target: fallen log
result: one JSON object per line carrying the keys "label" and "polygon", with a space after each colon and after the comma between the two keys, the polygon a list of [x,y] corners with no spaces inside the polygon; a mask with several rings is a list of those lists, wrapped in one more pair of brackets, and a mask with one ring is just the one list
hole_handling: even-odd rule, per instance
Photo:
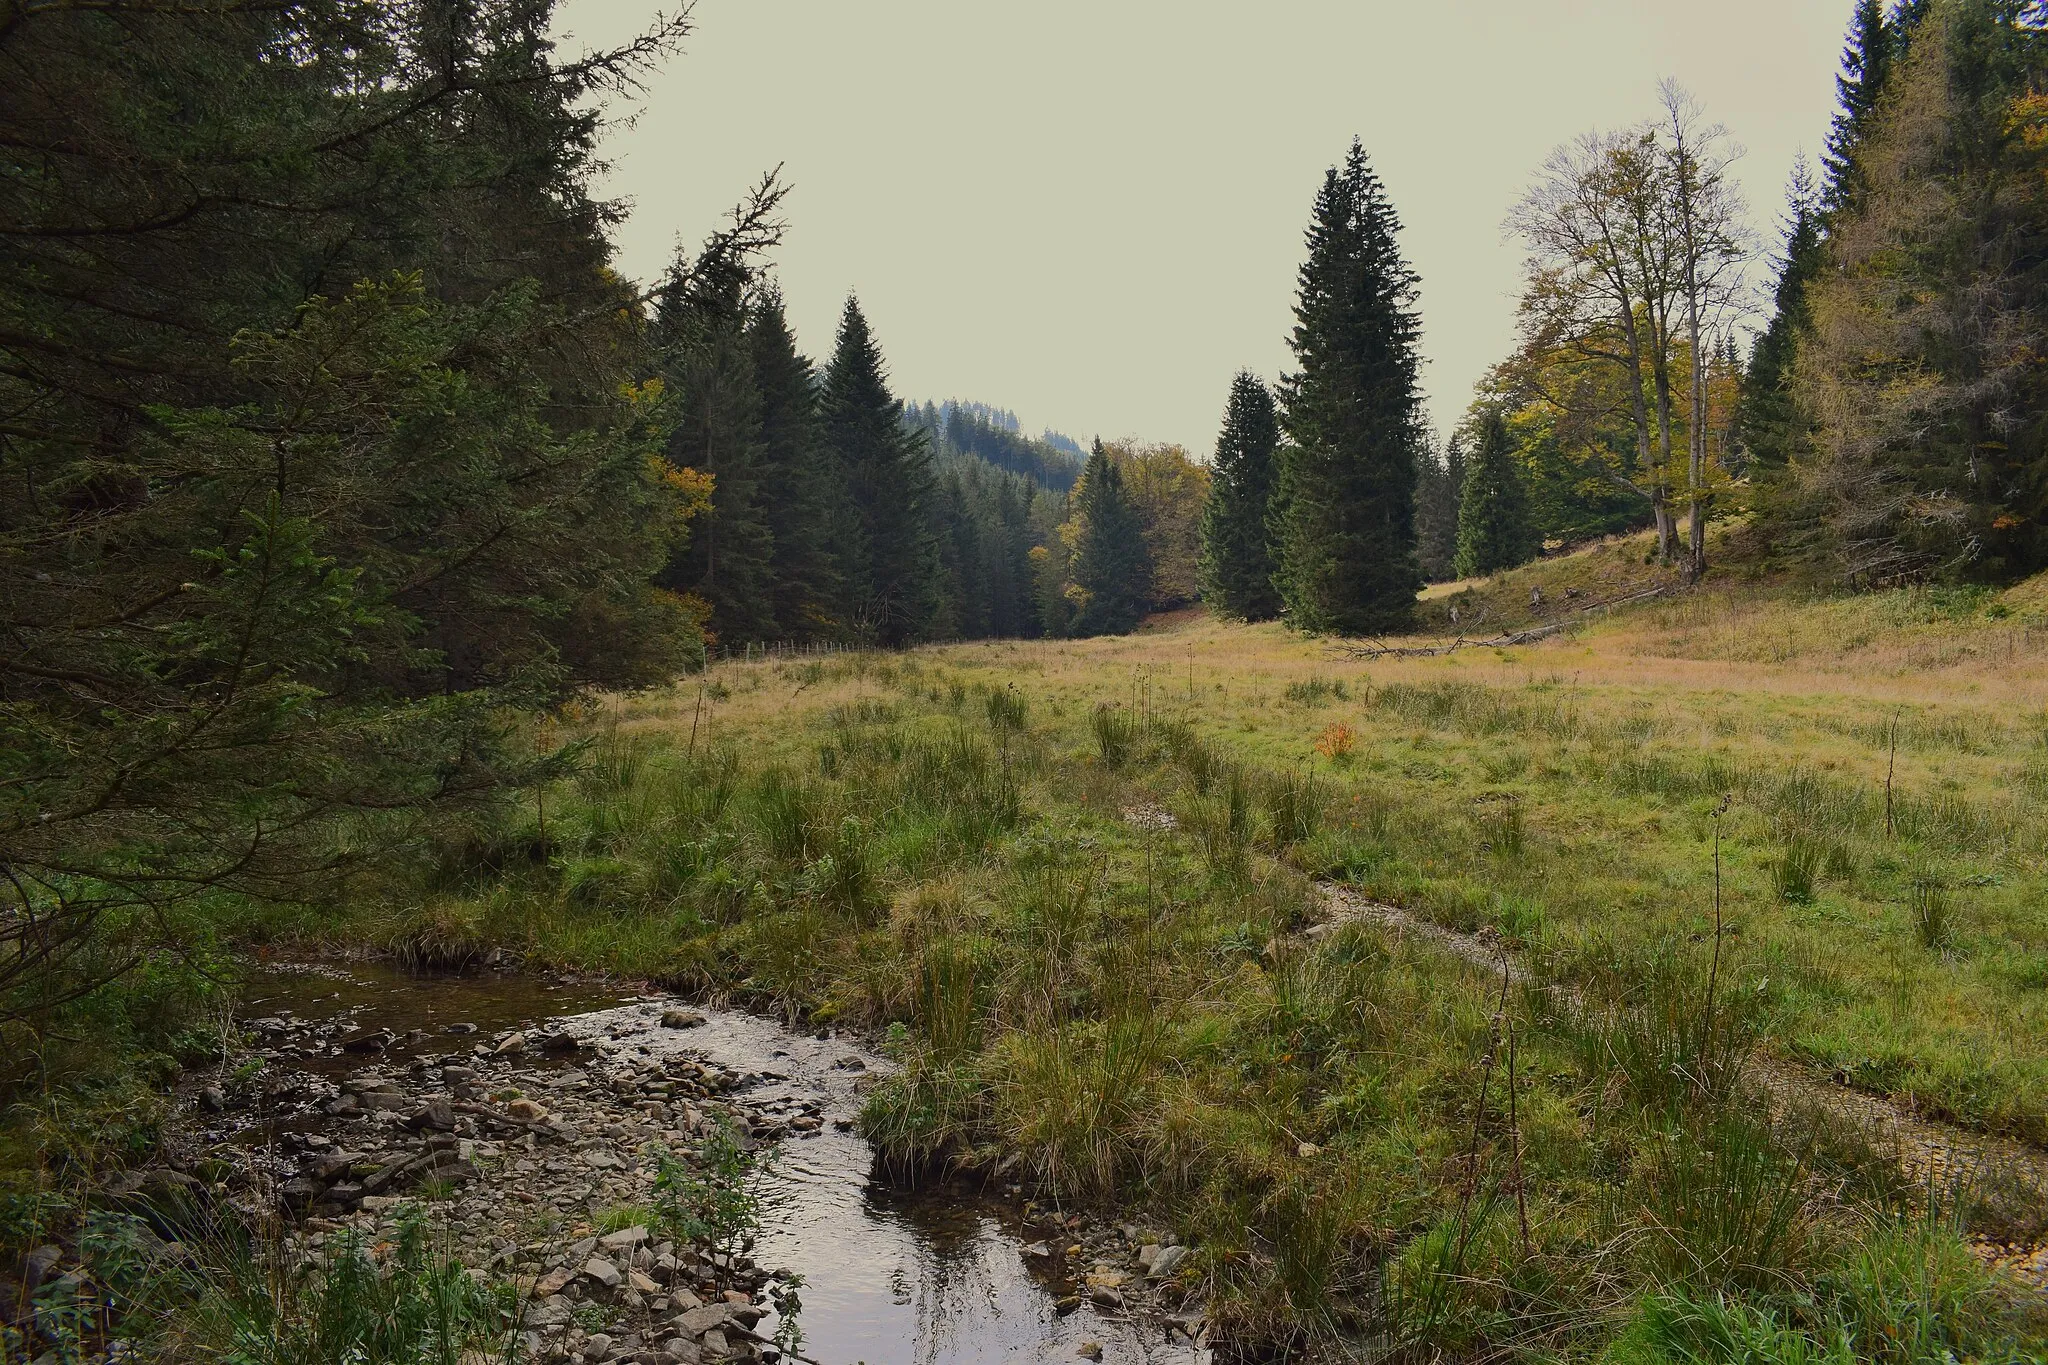
{"label": "fallen log", "polygon": [[1464,637],[1423,645],[1398,645],[1379,640],[1332,646],[1331,653],[1337,657],[1360,660],[1440,657],[1464,648],[1503,648],[1529,644],[1568,629],[1587,613],[1663,596],[1672,590],[1666,587],[1657,587],[1575,608],[1569,617],[1520,630],[1480,639]]}

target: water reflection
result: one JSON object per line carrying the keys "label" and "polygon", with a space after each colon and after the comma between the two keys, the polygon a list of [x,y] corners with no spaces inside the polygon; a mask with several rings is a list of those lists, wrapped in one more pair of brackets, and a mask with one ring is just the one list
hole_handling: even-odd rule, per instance
{"label": "water reflection", "polygon": [[[1062,1316],[1057,1303],[1070,1289],[1054,1264],[1022,1254],[1032,1237],[1010,1207],[956,1187],[902,1191],[880,1176],[869,1144],[835,1124],[855,1118],[861,1102],[858,1078],[887,1066],[845,1038],[814,1039],[745,1013],[705,1010],[706,1024],[684,1031],[658,1027],[662,1004],[600,986],[550,987],[520,976],[414,979],[384,968],[356,967],[315,978],[283,978],[250,992],[250,1015],[292,1010],[305,1019],[350,1012],[360,1028],[385,1028],[401,1036],[384,1060],[447,1049],[446,1025],[466,1021],[487,1032],[541,1021],[575,1034],[599,1055],[697,1053],[735,1072],[766,1073],[744,1097],[751,1102],[798,1098],[820,1102],[826,1122],[816,1135],[787,1143],[765,1192],[767,1229],[754,1253],[757,1262],[801,1274],[803,1354],[825,1365],[953,1365],[1078,1359],[1083,1343],[1099,1343],[1103,1361],[1193,1365],[1199,1355],[1184,1336],[1170,1340],[1160,1325],[1115,1319],[1086,1304]],[[307,1060],[321,1069],[353,1069],[362,1059]]]}

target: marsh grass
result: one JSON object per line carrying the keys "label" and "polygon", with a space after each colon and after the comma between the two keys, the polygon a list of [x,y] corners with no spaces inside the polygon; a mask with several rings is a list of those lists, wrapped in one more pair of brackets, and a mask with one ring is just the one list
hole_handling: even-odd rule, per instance
{"label": "marsh grass", "polygon": [[1091,714],[1097,753],[1103,764],[1111,770],[1118,770],[1124,767],[1136,753],[1140,738],[1141,727],[1138,717],[1129,711],[1112,703],[1098,703]]}
{"label": "marsh grass", "polygon": [[1266,777],[1260,790],[1268,817],[1271,847],[1283,851],[1304,843],[1317,834],[1324,822],[1329,802],[1328,790],[1313,773],[1299,767],[1288,767]]}
{"label": "marsh grass", "polygon": [[[1908,1259],[1855,1271],[1913,1218],[1920,1194],[1880,1177],[1884,1156],[1759,1113],[1743,1099],[1751,1055],[1764,1047],[1850,1069],[1860,1082],[2048,1134],[2048,1058],[2012,1018],[2033,1019],[2039,951],[2027,947],[2041,883],[2027,850],[2048,846],[2027,788],[2006,776],[2035,753],[2024,725],[1987,729],[1977,740],[1932,709],[1903,751],[1887,830],[1882,751],[1866,750],[1891,707],[1798,696],[1663,688],[1664,656],[1640,654],[1638,638],[1588,632],[1562,657],[1537,651],[1347,673],[1270,629],[1199,625],[1163,644],[1150,636],[1056,647],[963,647],[833,665],[799,695],[760,683],[776,665],[726,665],[718,744],[692,747],[658,696],[614,716],[632,760],[550,793],[548,846],[473,871],[438,912],[475,945],[514,933],[534,961],[596,962],[899,1038],[902,1068],[870,1091],[861,1121],[889,1170],[987,1169],[1004,1153],[1048,1200],[1136,1201],[1198,1240],[1218,1323],[1297,1344],[1362,1331],[1394,1350],[1493,1358],[1590,1358],[1710,1339],[1684,1324],[1701,1304],[1729,1308],[1728,1331],[1822,1348],[1841,1325],[1857,1351],[1870,1350],[1842,1284],[1905,1284]],[[1359,923],[1303,938],[1322,910],[1309,878],[1323,875],[1458,930],[1520,944],[1539,982],[1504,1005],[1498,979],[1416,937]],[[1971,891],[1970,959],[1915,951],[1914,879],[1965,861],[1987,879]],[[1220,662],[1185,707],[1127,698],[1134,667],[1167,648],[1211,649]],[[1928,1233],[1925,1301],[1952,1305],[1981,1291]],[[1701,648],[1716,619],[1676,611],[1640,649]],[[1713,918],[1711,831],[1725,830],[1724,924]],[[1346,762],[1320,757],[1329,708],[1344,701]],[[1981,1304],[1955,1335],[1978,1347],[2006,1331]],[[572,868],[572,859],[610,860],[601,877]],[[1177,827],[1128,812],[1172,810]]]}
{"label": "marsh grass", "polygon": [[1827,854],[1816,840],[1795,835],[1786,841],[1780,853],[1768,866],[1776,897],[1789,904],[1806,905],[1813,901]]}
{"label": "marsh grass", "polygon": [[1912,878],[1909,888],[1909,911],[1914,937],[1921,947],[1931,952],[1944,951],[1952,945],[1953,931],[1953,911],[1947,886],[1937,877],[1923,875]]}

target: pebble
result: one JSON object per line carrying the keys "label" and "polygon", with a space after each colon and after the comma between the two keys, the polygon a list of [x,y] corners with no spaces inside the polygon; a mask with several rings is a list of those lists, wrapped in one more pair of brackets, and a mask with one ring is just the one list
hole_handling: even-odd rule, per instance
{"label": "pebble", "polygon": [[[641,1023],[584,1041],[552,1024],[496,1035],[436,1056],[423,1034],[405,1045],[430,1051],[395,1062],[376,1054],[391,1043],[386,1029],[358,1036],[385,1039],[347,1078],[289,1077],[298,1090],[262,1111],[272,1118],[325,1114],[317,1134],[286,1128],[265,1157],[218,1176],[255,1213],[267,1198],[298,1218],[298,1248],[316,1266],[329,1235],[346,1231],[385,1240],[422,1183],[439,1184],[436,1222],[445,1218],[461,1258],[477,1273],[513,1282],[525,1298],[520,1325],[531,1364],[704,1365],[728,1359],[774,1360],[774,1349],[750,1335],[768,1312],[764,1291],[776,1278],[743,1256],[711,1256],[664,1240],[643,1223],[599,1233],[599,1214],[651,1203],[656,1146],[687,1155],[711,1121],[735,1121],[744,1142],[790,1141],[853,1122],[827,1114],[820,1101],[773,1084],[791,1079],[785,1070],[730,1070],[655,1043],[651,1027],[692,1028],[707,1022],[694,1011],[648,1007]],[[1085,1242],[1095,1266],[1081,1292],[1108,1309],[1158,1311],[1147,1280],[1173,1304],[1180,1287],[1167,1283],[1189,1252],[1162,1236],[1039,1212],[1033,1219],[1050,1235],[1019,1249],[1035,1261],[1079,1258]],[[570,1067],[540,1059],[567,1042],[577,1048]],[[233,1088],[221,1096],[229,1113],[253,1107]],[[353,1026],[343,1019],[318,1036],[336,1041]],[[1064,1317],[1084,1301],[1071,1295],[1053,1306]],[[842,1072],[865,1069],[857,1057],[830,1063]],[[475,1025],[448,1025],[441,1033],[470,1034]],[[510,1093],[501,1106],[477,1102]]]}

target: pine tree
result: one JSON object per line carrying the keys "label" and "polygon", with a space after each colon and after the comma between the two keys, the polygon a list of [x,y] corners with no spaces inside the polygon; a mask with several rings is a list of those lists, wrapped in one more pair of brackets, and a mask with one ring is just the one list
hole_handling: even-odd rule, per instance
{"label": "pine tree", "polygon": [[855,637],[893,649],[925,637],[939,608],[939,564],[933,523],[934,493],[929,447],[921,435],[904,428],[902,404],[888,390],[882,356],[856,300],[849,297],[844,309],[833,356],[823,382],[824,437],[848,493],[840,531],[849,620]]}
{"label": "pine tree", "polygon": [[1454,433],[1445,444],[1441,458],[1426,449],[1418,467],[1416,518],[1419,563],[1427,581],[1444,581],[1456,576],[1460,500],[1467,471],[1462,434]]}
{"label": "pine tree", "polygon": [[833,553],[831,530],[834,509],[844,503],[843,484],[823,442],[817,383],[810,361],[798,351],[778,292],[771,288],[749,309],[747,336],[758,393],[761,443],[760,481],[767,492],[764,508],[772,553],[772,612],[782,638],[805,640],[837,635],[844,617],[840,568]]}
{"label": "pine tree", "polygon": [[1396,240],[1398,220],[1356,139],[1343,165],[1327,172],[1307,235],[1308,259],[1301,268],[1292,347],[1301,368],[1282,384],[1283,426],[1293,443],[1281,463],[1277,586],[1290,624],[1304,631],[1366,634],[1399,629],[1408,624],[1420,578],[1414,527],[1415,451],[1418,433],[1416,276],[1401,257]]}
{"label": "pine tree", "polygon": [[1125,493],[1121,473],[1096,441],[1077,490],[1077,516],[1080,532],[1074,551],[1072,578],[1078,605],[1071,633],[1080,636],[1127,633],[1143,618],[1151,588],[1151,564],[1138,515]]}
{"label": "pine tree", "polygon": [[1478,448],[1465,478],[1459,507],[1456,570],[1460,577],[1483,576],[1513,567],[1535,558],[1540,548],[1523,477],[1512,452],[1506,423],[1498,410],[1488,411],[1482,419]]}
{"label": "pine tree", "polygon": [[1234,376],[1212,468],[1212,484],[1202,520],[1203,551],[1201,564],[1204,596],[1219,613],[1252,622],[1278,617],[1282,603],[1272,581],[1274,568],[1267,527],[1279,433],[1277,408],[1266,384],[1247,370]]}

